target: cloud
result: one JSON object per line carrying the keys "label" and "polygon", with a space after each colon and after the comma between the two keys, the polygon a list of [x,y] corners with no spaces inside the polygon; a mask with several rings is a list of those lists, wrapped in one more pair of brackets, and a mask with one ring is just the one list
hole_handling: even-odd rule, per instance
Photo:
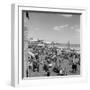
{"label": "cloud", "polygon": [[40,29],[38,28],[34,28],[34,30],[38,31]]}
{"label": "cloud", "polygon": [[74,30],[77,32],[80,32],[80,29],[78,28]]}
{"label": "cloud", "polygon": [[60,30],[59,26],[55,26],[54,29],[54,30],[59,31]]}
{"label": "cloud", "polygon": [[73,26],[71,26],[70,29],[72,30],[76,27]]}
{"label": "cloud", "polygon": [[58,31],[63,30],[69,26],[68,24],[64,24],[66,25],[55,26],[53,29],[56,31]]}
{"label": "cloud", "polygon": [[80,32],[80,27],[77,25],[70,26],[67,24],[64,25],[56,26],[53,28],[53,30],[58,31],[66,30],[67,27],[69,29],[67,30],[72,30],[76,32]]}
{"label": "cloud", "polygon": [[70,29],[76,31],[76,32],[80,32],[80,29],[78,25],[73,25],[75,26],[71,26]]}
{"label": "cloud", "polygon": [[62,14],[62,16],[68,18],[72,17],[72,14]]}

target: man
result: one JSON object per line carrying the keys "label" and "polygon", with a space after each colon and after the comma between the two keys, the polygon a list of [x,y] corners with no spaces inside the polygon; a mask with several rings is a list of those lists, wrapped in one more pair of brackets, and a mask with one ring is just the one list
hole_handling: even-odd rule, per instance
{"label": "man", "polygon": [[73,63],[72,66],[72,72],[74,72],[74,74],[77,70],[77,64]]}

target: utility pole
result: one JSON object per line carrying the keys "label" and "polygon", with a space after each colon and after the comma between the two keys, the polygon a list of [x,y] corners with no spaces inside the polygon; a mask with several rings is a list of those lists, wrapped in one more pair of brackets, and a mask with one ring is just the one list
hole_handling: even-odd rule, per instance
{"label": "utility pole", "polygon": [[70,41],[68,41],[67,45],[67,49],[70,49]]}

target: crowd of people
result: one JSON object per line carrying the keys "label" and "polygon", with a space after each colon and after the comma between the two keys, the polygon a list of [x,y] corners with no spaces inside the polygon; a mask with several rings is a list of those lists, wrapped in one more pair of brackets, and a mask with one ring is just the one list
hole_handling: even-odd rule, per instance
{"label": "crowd of people", "polygon": [[26,61],[26,67],[25,74],[26,72],[26,77],[30,77],[37,76],[35,77],[42,76],[59,76],[74,75],[79,75],[80,73],[80,53],[77,53],[76,50],[67,49],[69,50],[67,51],[66,49],[62,48],[62,49],[55,46],[51,47],[47,46],[49,45],[40,46],[37,44],[29,44],[28,47]]}

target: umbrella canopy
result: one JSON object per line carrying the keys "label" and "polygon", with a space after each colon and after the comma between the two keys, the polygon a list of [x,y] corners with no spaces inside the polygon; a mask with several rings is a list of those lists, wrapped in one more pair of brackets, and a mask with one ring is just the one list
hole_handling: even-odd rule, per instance
{"label": "umbrella canopy", "polygon": [[34,57],[36,56],[31,52],[29,50],[28,54]]}

